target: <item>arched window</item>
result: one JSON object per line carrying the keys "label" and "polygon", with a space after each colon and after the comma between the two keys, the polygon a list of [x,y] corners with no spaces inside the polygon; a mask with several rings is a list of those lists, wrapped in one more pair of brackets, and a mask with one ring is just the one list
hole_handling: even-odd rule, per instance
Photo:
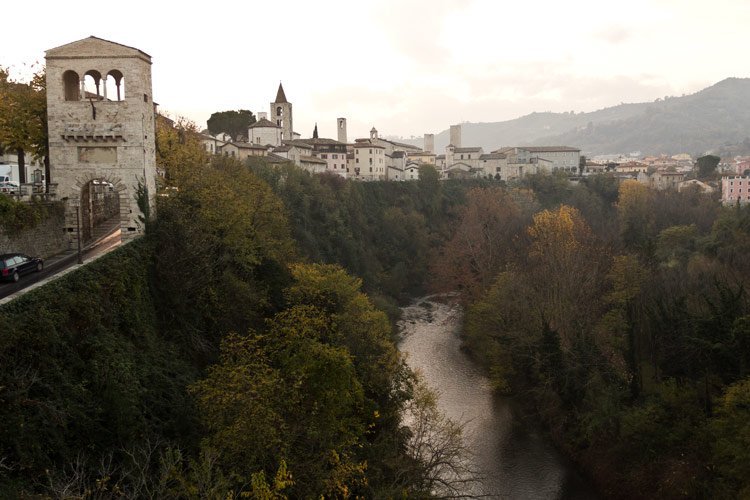
{"label": "arched window", "polygon": [[282,116],[282,113],[283,111],[281,106],[278,106],[276,110],[276,111],[277,116]]}
{"label": "arched window", "polygon": [[64,96],[66,101],[76,101],[80,100],[80,80],[78,75],[75,71],[69,70],[64,72],[63,76],[64,92]]}
{"label": "arched window", "polygon": [[94,98],[98,100],[103,99],[102,79],[101,74],[95,70],[88,70],[84,76],[84,89],[85,93],[84,98]]}
{"label": "arched window", "polygon": [[107,75],[104,97],[111,101],[122,101],[125,99],[124,76],[119,70],[111,70]]}

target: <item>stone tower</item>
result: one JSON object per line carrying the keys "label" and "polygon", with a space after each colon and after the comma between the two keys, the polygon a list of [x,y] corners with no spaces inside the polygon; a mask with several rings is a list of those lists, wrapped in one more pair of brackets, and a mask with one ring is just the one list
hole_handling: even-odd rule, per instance
{"label": "stone tower", "polygon": [[347,143],[347,129],[346,118],[337,118],[337,129],[338,133],[337,138],[338,142]]}
{"label": "stone tower", "polygon": [[293,134],[292,104],[287,101],[282,84],[280,82],[275,101],[270,104],[270,111],[271,121],[275,122],[281,128],[282,140],[293,140]]}
{"label": "stone tower", "polygon": [[374,127],[373,127],[370,132],[370,139],[373,140],[377,140],[378,138],[378,132],[376,128]]}
{"label": "stone tower", "polygon": [[52,184],[57,183],[57,199],[67,199],[66,231],[76,231],[78,206],[80,210],[80,225],[84,240],[90,235],[92,228],[103,221],[118,217],[124,237],[135,235],[143,230],[140,219],[143,215],[136,201],[136,192],[139,184],[147,189],[149,205],[154,209],[156,168],[155,163],[155,114],[152,96],[151,59],[149,55],[135,48],[91,36],[87,38],[45,51],[46,65],[50,174]]}
{"label": "stone tower", "polygon": [[424,134],[424,140],[423,149],[425,152],[434,153],[434,134],[426,134],[428,133]]}
{"label": "stone tower", "polygon": [[460,124],[456,125],[450,125],[450,143],[457,148],[461,148],[461,125]]}

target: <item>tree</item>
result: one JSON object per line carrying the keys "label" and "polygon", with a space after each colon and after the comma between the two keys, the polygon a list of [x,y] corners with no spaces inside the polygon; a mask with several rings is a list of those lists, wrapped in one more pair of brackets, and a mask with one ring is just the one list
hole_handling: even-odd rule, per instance
{"label": "tree", "polygon": [[207,122],[209,132],[214,135],[221,133],[225,133],[229,135],[233,141],[237,141],[247,137],[248,127],[257,120],[251,111],[240,109],[241,110],[232,110],[213,113]]}
{"label": "tree", "polygon": [[49,168],[46,93],[46,77],[43,69],[36,72],[29,83],[24,83],[11,79],[7,69],[0,68],[0,144],[18,155],[19,176],[21,184],[26,182],[25,157],[28,152],[44,162],[48,187],[51,181]]}
{"label": "tree", "polygon": [[697,161],[698,173],[698,177],[702,179],[712,178],[720,161],[720,157],[713,155],[709,154],[698,158]]}
{"label": "tree", "polygon": [[173,186],[178,183],[183,171],[187,171],[189,175],[201,175],[198,170],[207,166],[209,158],[201,141],[197,127],[193,122],[181,117],[174,121],[163,115],[156,115],[156,165],[164,171],[167,184]]}
{"label": "tree", "polygon": [[588,226],[578,210],[562,204],[556,211],[545,210],[534,215],[532,224],[527,230],[531,242],[528,255],[530,275],[541,312],[551,329],[560,333],[563,349],[569,348],[573,341],[573,336],[587,329],[583,328],[595,315],[602,278],[604,254],[596,244]]}
{"label": "tree", "polygon": [[714,417],[710,423],[714,438],[713,447],[713,461],[718,470],[727,482],[724,487],[728,489],[723,496],[727,498],[747,498],[750,494],[750,379],[746,379],[727,387],[724,395],[720,398]]}
{"label": "tree", "polygon": [[511,192],[503,188],[494,188],[474,188],[468,192],[466,205],[460,209],[454,234],[444,247],[441,255],[433,264],[433,278],[434,288],[443,291],[462,291],[466,300],[476,297],[482,291],[488,288],[497,274],[514,256],[518,242],[518,236],[522,235],[529,216],[526,205],[531,203],[527,192]]}
{"label": "tree", "polygon": [[653,252],[655,225],[655,216],[653,208],[655,194],[653,190],[635,180],[626,180],[620,184],[617,207],[621,238],[625,248],[639,251],[649,257]]}

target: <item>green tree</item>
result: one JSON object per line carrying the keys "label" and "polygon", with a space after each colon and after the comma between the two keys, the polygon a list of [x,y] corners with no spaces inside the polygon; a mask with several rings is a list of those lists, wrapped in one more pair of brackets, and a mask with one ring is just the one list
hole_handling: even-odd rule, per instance
{"label": "green tree", "polygon": [[251,111],[240,109],[241,110],[233,110],[218,112],[214,112],[207,121],[208,131],[214,135],[221,133],[225,133],[229,135],[233,141],[237,141],[247,137],[248,127],[257,120]]}
{"label": "green tree", "polygon": [[7,69],[0,68],[0,145],[16,153],[18,157],[20,183],[26,182],[25,156],[30,153],[34,158],[42,160],[45,166],[46,177],[48,186],[51,181],[49,169],[46,93],[46,77],[43,69],[36,72],[29,83],[22,83],[10,78]]}
{"label": "green tree", "polygon": [[712,178],[721,159],[717,156],[711,154],[702,156],[697,159],[698,175],[699,178],[704,179]]}

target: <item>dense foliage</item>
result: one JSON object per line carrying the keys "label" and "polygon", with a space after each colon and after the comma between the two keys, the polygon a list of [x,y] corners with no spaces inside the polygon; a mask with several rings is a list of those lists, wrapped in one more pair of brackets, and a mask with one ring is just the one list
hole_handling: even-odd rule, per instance
{"label": "dense foliage", "polygon": [[[695,191],[659,193],[635,182],[617,183],[602,176],[575,187],[556,177],[530,177],[520,186],[491,194],[485,189],[471,191],[454,232],[436,264],[438,268],[463,265],[450,282],[440,275],[438,284],[460,289],[468,306],[464,334],[467,347],[488,370],[498,391],[518,395],[530,412],[546,424],[556,441],[590,473],[604,494],[611,497],[742,497],[750,493],[746,464],[749,427],[746,403],[750,352],[750,308],[746,288],[750,275],[746,257],[750,242],[750,207],[720,208],[716,199]],[[527,202],[530,189],[535,202]]]}
{"label": "dense foliage", "polygon": [[[401,359],[389,318],[362,292],[362,282],[333,262],[362,267],[370,289],[403,296],[411,282],[390,275],[409,271],[408,279],[423,281],[431,235],[438,234],[424,214],[441,214],[442,188],[436,181],[416,185],[395,196],[382,186],[362,189],[352,184],[340,227],[327,232],[324,227],[335,222],[307,208],[329,202],[336,179],[311,177],[292,168],[284,171],[284,189],[291,189],[295,179],[311,193],[298,211],[286,204],[297,195],[278,196],[265,181],[231,157],[206,158],[190,124],[158,122],[159,165],[167,171],[154,220],[146,221],[146,236],[72,273],[0,307],[0,420],[0,496],[39,495],[46,497],[253,498],[380,497],[426,496],[436,491],[451,491],[450,461],[463,461],[459,429],[435,410],[435,401]],[[380,235],[356,225],[378,220]],[[449,462],[425,459],[428,452],[450,456]],[[311,216],[306,237],[299,223]],[[403,422],[408,413],[418,433]],[[399,259],[408,259],[409,269],[397,266]],[[426,435],[437,440],[438,447],[424,441]],[[390,205],[393,199],[402,199],[402,207]],[[359,257],[373,260],[359,265]]]}
{"label": "dense foliage", "polygon": [[17,201],[13,197],[7,196],[0,196],[0,232],[10,236],[16,235],[24,230],[33,228],[55,214],[60,214],[63,209],[62,203],[43,203],[36,199],[29,203]]}
{"label": "dense foliage", "polygon": [[[154,219],[146,222],[146,237],[0,308],[0,496],[200,498],[402,497],[457,494],[446,471],[458,471],[463,460],[459,428],[435,410],[435,398],[403,364],[386,311],[395,316],[397,302],[425,290],[459,291],[466,306],[465,345],[487,369],[498,392],[519,395],[529,413],[546,424],[555,440],[613,497],[737,497],[750,495],[747,464],[750,445],[750,306],[744,285],[750,280],[750,208],[721,208],[716,199],[697,191],[657,192],[637,183],[597,175],[572,186],[565,177],[537,175],[511,186],[489,181],[438,181],[435,168],[423,166],[418,183],[355,183],[330,175],[311,175],[291,165],[272,168],[255,159],[246,166],[229,157],[207,157],[193,125],[157,121],[157,160],[166,173]],[[6,220],[33,217],[10,206],[0,209]]]}

